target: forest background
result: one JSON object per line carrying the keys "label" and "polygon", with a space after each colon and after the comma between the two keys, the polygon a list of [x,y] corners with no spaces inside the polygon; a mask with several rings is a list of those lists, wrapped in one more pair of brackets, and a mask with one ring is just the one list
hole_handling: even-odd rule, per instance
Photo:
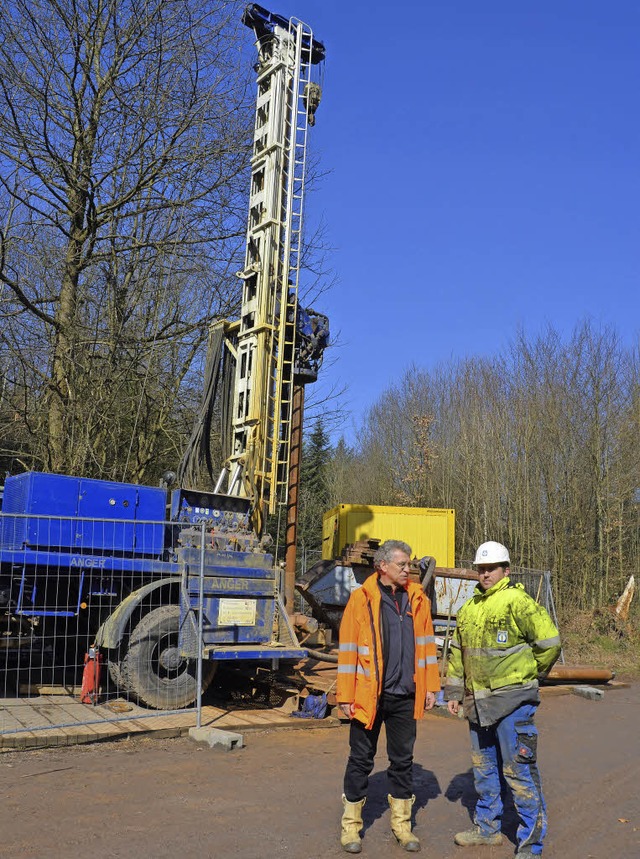
{"label": "forest background", "polygon": [[[240,59],[246,35],[240,22],[242,2],[81,0],[77,3],[13,0],[0,20],[0,286],[0,466],[6,473],[32,469],[153,484],[180,460],[200,399],[207,338],[211,322],[237,313],[244,237],[253,104],[252,69]],[[455,508],[457,558],[469,561],[477,544],[490,537],[510,546],[514,566],[550,570],[563,632],[585,658],[590,645],[626,668],[638,663],[637,599],[630,627],[618,628],[608,609],[640,566],[639,349],[623,346],[615,331],[583,319],[568,337],[551,328],[532,339],[521,331],[494,357],[452,362],[428,371],[414,365],[364,413],[355,444],[340,438],[341,394],[310,409],[303,458],[299,536],[302,563],[313,562],[320,549],[322,513],[339,502]],[[326,287],[321,236],[308,236],[307,262],[313,299]]]}

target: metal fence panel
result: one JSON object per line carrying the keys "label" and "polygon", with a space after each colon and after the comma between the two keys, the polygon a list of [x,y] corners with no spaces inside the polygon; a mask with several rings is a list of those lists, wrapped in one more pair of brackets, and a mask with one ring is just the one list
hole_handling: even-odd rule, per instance
{"label": "metal fence panel", "polygon": [[[136,719],[198,708],[201,704],[200,689],[213,677],[213,663],[202,663],[202,591],[186,613],[179,610],[183,575],[178,559],[178,530],[174,522],[135,519],[126,508],[124,516],[96,519],[89,517],[0,514],[0,733],[43,730],[54,726],[131,718],[118,711],[118,703],[136,703]],[[193,654],[186,658],[178,646],[182,626],[189,621],[198,631]],[[191,574],[203,578],[202,560],[191,561]],[[52,706],[53,695],[67,694],[64,706]],[[204,547],[204,524],[200,544]]]}

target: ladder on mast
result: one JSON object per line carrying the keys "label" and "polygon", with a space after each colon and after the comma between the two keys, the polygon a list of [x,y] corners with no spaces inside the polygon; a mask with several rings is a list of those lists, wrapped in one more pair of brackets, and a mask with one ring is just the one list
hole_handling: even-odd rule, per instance
{"label": "ladder on mast", "polygon": [[274,343],[274,351],[277,357],[271,382],[269,410],[275,416],[272,425],[273,437],[269,439],[265,451],[264,472],[270,474],[271,490],[269,501],[269,512],[274,512],[277,500],[283,497],[287,490],[291,448],[291,429],[293,386],[293,370],[299,278],[303,238],[302,233],[308,123],[304,95],[311,83],[311,64],[310,59],[313,32],[301,22],[292,20],[291,27],[295,35],[295,56],[291,103],[286,122],[286,138],[289,145],[283,172],[284,201],[283,236],[283,278],[287,288],[287,313],[280,316],[279,346]]}
{"label": "ladder on mast", "polygon": [[253,141],[248,223],[244,267],[239,274],[243,281],[241,318],[225,325],[228,346],[236,360],[231,421],[231,448],[226,467],[231,473],[228,492],[251,498],[258,532],[262,527],[263,512],[275,512],[278,500],[286,494],[291,448],[291,428],[299,280],[303,235],[303,215],[307,138],[309,122],[312,66],[324,59],[324,48],[307,25],[297,19],[286,20],[254,4],[247,9],[244,20],[256,32],[258,52],[257,81],[258,88]]}

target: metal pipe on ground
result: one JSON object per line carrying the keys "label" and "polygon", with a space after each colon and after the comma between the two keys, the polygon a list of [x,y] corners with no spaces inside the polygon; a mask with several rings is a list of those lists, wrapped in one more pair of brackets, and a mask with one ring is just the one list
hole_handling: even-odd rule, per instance
{"label": "metal pipe on ground", "polygon": [[564,665],[560,666],[556,665],[549,672],[544,682],[560,682],[565,683],[575,681],[595,683],[605,683],[613,680],[616,673],[608,669],[600,669],[587,666],[570,666]]}

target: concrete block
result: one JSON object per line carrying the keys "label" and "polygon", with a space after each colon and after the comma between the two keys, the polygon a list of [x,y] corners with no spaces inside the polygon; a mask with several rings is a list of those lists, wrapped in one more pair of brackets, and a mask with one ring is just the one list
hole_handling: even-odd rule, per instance
{"label": "concrete block", "polygon": [[206,744],[211,748],[219,748],[228,751],[244,747],[243,735],[238,733],[209,727],[193,727],[189,729],[189,736],[194,742]]}
{"label": "concrete block", "polygon": [[579,686],[573,686],[571,690],[573,694],[583,697],[589,700],[601,700],[604,696],[604,691],[600,689],[591,686],[581,685]]}

